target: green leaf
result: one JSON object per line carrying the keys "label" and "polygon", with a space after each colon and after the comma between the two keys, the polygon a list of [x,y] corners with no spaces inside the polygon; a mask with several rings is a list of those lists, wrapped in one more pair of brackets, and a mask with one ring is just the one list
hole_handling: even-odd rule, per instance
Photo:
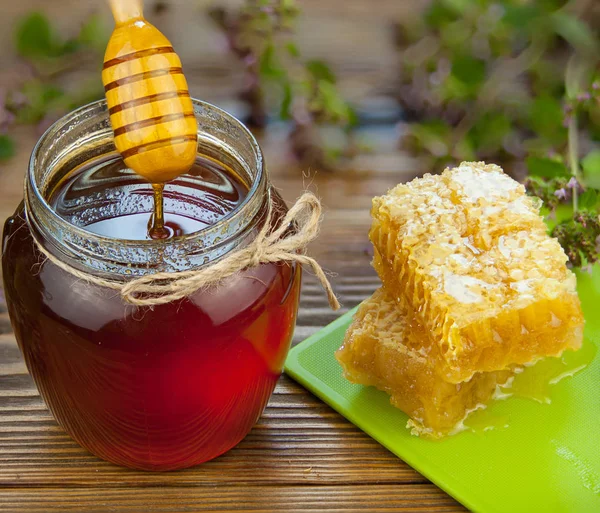
{"label": "green leaf", "polygon": [[13,140],[10,136],[6,135],[0,135],[0,161],[9,160],[15,153],[15,144]]}
{"label": "green leaf", "polygon": [[283,96],[280,108],[280,118],[286,120],[291,118],[291,114],[290,109],[293,99],[293,93],[291,83],[287,81],[283,85]]}
{"label": "green leaf", "polygon": [[442,99],[446,102],[454,102],[458,100],[463,101],[473,97],[473,93],[469,87],[452,75],[449,75],[446,80],[442,84],[439,93]]}
{"label": "green leaf", "polygon": [[476,151],[474,146],[467,136],[458,141],[452,155],[456,160],[463,161],[471,161],[476,160]]}
{"label": "green leaf", "polygon": [[46,16],[38,12],[34,12],[29,15],[18,24],[15,37],[15,42],[17,51],[20,56],[26,58],[30,58],[51,57],[55,55],[57,46],[56,42],[56,38],[52,31],[50,23]]}
{"label": "green leaf", "polygon": [[564,97],[565,80],[564,73],[557,73],[556,62],[556,57],[551,53],[547,52],[545,56],[541,58],[530,67],[528,72],[532,81],[531,85],[534,96],[545,94],[558,99]]}
{"label": "green leaf", "polygon": [[549,95],[544,93],[534,99],[529,106],[529,111],[528,116],[531,129],[541,135],[546,139],[557,144],[566,141],[567,130],[563,125],[563,111],[562,106],[559,100]]}
{"label": "green leaf", "polygon": [[562,10],[552,13],[551,20],[555,31],[573,47],[580,52],[586,54],[595,54],[599,49],[599,41],[589,25],[576,17]]}
{"label": "green leaf", "polygon": [[75,52],[79,50],[82,46],[77,39],[73,39],[67,41],[62,45],[56,49],[54,57],[64,57],[64,56]]}
{"label": "green leaf", "polygon": [[86,46],[103,53],[109,40],[109,34],[99,15],[95,14],[88,18],[81,28],[81,29],[77,38],[77,43]]}
{"label": "green leaf", "polygon": [[595,149],[588,153],[582,160],[582,167],[586,175],[591,175],[593,174],[600,175],[600,149]]}
{"label": "green leaf", "polygon": [[464,84],[473,89],[477,86],[482,83],[486,75],[486,62],[468,55],[464,55],[462,56],[456,56],[452,62],[452,75]]}
{"label": "green leaf", "polygon": [[290,41],[285,44],[285,47],[289,55],[296,58],[300,57],[300,52],[296,44],[295,43]]}
{"label": "green leaf", "polygon": [[264,78],[274,80],[279,80],[285,77],[285,71],[280,64],[276,53],[276,49],[273,43],[269,42],[265,47],[260,59],[259,66],[259,72]]}
{"label": "green leaf", "polygon": [[352,128],[357,126],[359,122],[359,118],[357,113],[356,110],[349,105],[347,105],[347,122],[348,128]]}
{"label": "green leaf", "polygon": [[573,211],[572,204],[571,203],[567,204],[559,204],[554,210],[554,214],[550,215],[550,210],[546,206],[542,206],[540,212],[545,219],[545,222],[548,227],[549,231],[550,231],[557,225],[563,222],[571,220],[573,217]]}
{"label": "green leaf", "polygon": [[581,55],[576,53],[571,56],[567,63],[565,73],[565,87],[567,96],[570,100],[576,98],[578,94],[589,87],[593,74],[596,62],[592,59],[586,58]]}
{"label": "green leaf", "polygon": [[320,80],[318,83],[319,92],[322,98],[323,107],[330,121],[338,123],[348,123],[350,116],[350,110],[348,105],[341,96],[334,84],[325,80]]}
{"label": "green leaf", "polygon": [[526,163],[530,175],[546,178],[568,177],[570,174],[568,170],[564,164],[555,160],[548,158],[531,156],[527,158]]}
{"label": "green leaf", "polygon": [[512,128],[511,121],[507,115],[503,113],[494,112],[484,114],[479,118],[471,129],[469,135],[473,143],[473,146],[481,151],[497,151],[501,149],[505,138],[510,132]]}
{"label": "green leaf", "polygon": [[336,82],[336,78],[334,74],[328,65],[324,61],[318,60],[311,60],[306,62],[306,67],[307,71],[311,74],[314,79],[318,81],[325,81],[333,84]]}
{"label": "green leaf", "polygon": [[430,122],[416,123],[412,124],[409,128],[410,134],[418,142],[418,148],[424,149],[434,156],[439,158],[447,156],[449,151],[449,142],[451,134],[451,127],[441,121],[428,121]]}
{"label": "green leaf", "polygon": [[462,15],[474,2],[471,0],[443,0],[443,4],[454,12]]}
{"label": "green leaf", "polygon": [[42,119],[50,112],[54,110],[63,110],[64,106],[65,94],[63,90],[53,85],[43,83],[36,80],[25,83],[21,91],[26,98],[26,105],[17,111],[17,121],[26,124],[36,123]]}
{"label": "green leaf", "polygon": [[553,12],[564,7],[567,4],[568,0],[536,0],[536,4],[537,4],[546,12]]}
{"label": "green leaf", "polygon": [[587,154],[582,160],[581,163],[583,171],[585,185],[589,187],[600,188],[600,150],[596,149]]}
{"label": "green leaf", "polygon": [[439,1],[434,1],[426,11],[424,16],[427,26],[437,29],[446,24],[458,19],[459,15],[455,10]]}
{"label": "green leaf", "polygon": [[596,206],[598,197],[597,196],[597,190],[589,188],[579,196],[578,200],[578,204],[579,208],[584,209],[592,209]]}
{"label": "green leaf", "polygon": [[[15,44],[18,54],[22,57],[35,60],[51,59],[65,56],[78,50],[82,44],[92,44],[92,40],[96,38],[100,20],[97,16],[93,16],[84,24],[80,37],[62,42],[45,15],[39,12],[33,12],[26,17],[18,24],[15,34]],[[98,40],[94,42],[97,48],[103,51],[108,38],[104,37],[102,49]]]}
{"label": "green leaf", "polygon": [[[469,50],[471,44],[471,29],[468,22],[462,19],[452,22],[440,28],[440,39],[443,47],[448,48],[452,54],[462,54]],[[437,67],[437,60],[430,62],[435,67]]]}
{"label": "green leaf", "polygon": [[338,160],[343,156],[343,149],[341,148],[329,147],[325,147],[324,149],[326,160],[329,162],[334,163]]}
{"label": "green leaf", "polygon": [[505,13],[503,19],[504,22],[511,26],[521,30],[528,27],[542,15],[542,13],[539,6],[532,2],[524,3],[520,5],[512,5],[508,4],[503,6]]}

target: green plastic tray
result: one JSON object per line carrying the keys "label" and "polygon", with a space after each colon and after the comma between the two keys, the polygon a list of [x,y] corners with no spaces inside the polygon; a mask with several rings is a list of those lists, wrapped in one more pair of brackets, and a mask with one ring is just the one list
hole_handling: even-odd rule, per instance
{"label": "green plastic tray", "polygon": [[[471,510],[485,513],[502,512],[570,512],[577,513],[600,512],[600,357],[595,357],[587,367],[572,377],[564,379],[552,387],[552,404],[543,404],[517,397],[494,403],[487,411],[494,416],[508,418],[507,426],[480,433],[467,431],[440,441],[428,441],[411,435],[406,428],[407,416],[391,406],[387,395],[373,388],[351,384],[342,377],[341,369],[334,357],[334,352],[341,344],[345,331],[351,320],[354,309],[292,349],[286,362],[285,371],[349,420]],[[600,269],[596,268],[593,274],[578,274],[578,287],[586,320],[585,343],[594,355],[600,342]]]}

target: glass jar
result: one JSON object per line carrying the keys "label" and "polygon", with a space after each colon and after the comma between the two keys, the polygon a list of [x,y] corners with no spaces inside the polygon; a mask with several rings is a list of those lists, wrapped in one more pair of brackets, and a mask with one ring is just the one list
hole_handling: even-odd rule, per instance
{"label": "glass jar", "polygon": [[[82,446],[103,459],[130,467],[152,470],[180,469],[212,459],[236,445],[250,430],[263,411],[279,376],[293,336],[299,298],[301,266],[290,263],[264,264],[244,270],[214,286],[199,291],[181,300],[151,308],[128,305],[115,291],[81,280],[55,265],[38,251],[33,238],[58,260],[97,277],[125,281],[159,271],[178,271],[205,267],[252,241],[267,219],[266,212],[271,204],[275,223],[287,209],[278,194],[269,185],[260,148],[248,130],[234,118],[214,106],[194,100],[194,107],[198,125],[198,154],[224,162],[236,170],[249,187],[245,199],[224,218],[194,233],[160,241],[119,239],[96,234],[59,216],[47,197],[56,186],[92,160],[116,156],[106,102],[92,103],[60,119],[42,136],[33,151],[27,175],[25,200],[5,223],[3,238],[3,273],[5,292],[14,331],[28,368],[44,400],[62,427]],[[131,206],[149,212],[147,203]]]}

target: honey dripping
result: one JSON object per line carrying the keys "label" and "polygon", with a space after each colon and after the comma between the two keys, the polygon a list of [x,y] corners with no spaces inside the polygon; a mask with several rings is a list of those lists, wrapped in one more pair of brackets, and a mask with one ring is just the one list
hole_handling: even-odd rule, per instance
{"label": "honey dripping", "polygon": [[[519,369],[507,384],[499,387],[497,393],[497,399],[514,398],[528,399],[543,404],[550,404],[552,400],[553,388],[565,379],[570,378],[582,371],[593,361],[597,350],[595,344],[585,338],[582,347],[577,351],[566,350],[560,357],[550,357],[544,358],[532,365]],[[475,411],[464,421],[464,428],[479,435],[491,430],[510,428],[510,416],[496,412],[493,403],[486,408]]]}
{"label": "honey dripping", "polygon": [[164,239],[171,235],[164,222],[163,193],[165,183],[188,171],[195,161],[197,150],[197,124],[186,80],[183,74],[181,63],[169,40],[143,17],[142,0],[109,0],[115,23],[115,28],[109,41],[105,55],[102,76],[116,147],[128,167],[151,183],[154,193],[154,207],[149,226],[149,236],[154,239]]}
{"label": "honey dripping", "polygon": [[565,379],[573,376],[587,367],[594,358],[596,351],[596,345],[585,338],[580,350],[574,351],[566,351],[558,358],[552,357],[544,358],[516,375],[511,387],[507,391],[510,395],[533,400],[540,403],[550,404],[552,399],[552,390],[553,386]]}
{"label": "honey dripping", "polygon": [[164,239],[169,237],[172,233],[165,227],[164,216],[164,184],[160,183],[152,184],[154,201],[154,210],[149,222],[148,231],[149,237],[156,240],[159,239]]}

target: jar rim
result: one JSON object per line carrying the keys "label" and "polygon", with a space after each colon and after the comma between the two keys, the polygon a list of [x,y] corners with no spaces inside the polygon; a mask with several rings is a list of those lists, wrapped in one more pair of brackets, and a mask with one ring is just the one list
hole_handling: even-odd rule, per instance
{"label": "jar rim", "polygon": [[[235,237],[248,228],[260,209],[268,192],[266,171],[262,151],[254,136],[243,123],[222,109],[201,100],[191,99],[198,122],[198,141],[218,145],[224,143],[218,137],[208,132],[211,123],[223,123],[239,137],[243,137],[251,156],[252,162],[240,162],[248,171],[251,181],[247,194],[239,204],[218,221],[197,231],[163,240],[145,240],[123,239],[97,234],[70,222],[59,215],[48,201],[45,190],[53,171],[39,168],[54,165],[54,173],[60,166],[59,161],[68,160],[69,151],[59,151],[50,164],[44,161],[47,155],[68,132],[86,124],[92,125],[104,135],[103,141],[108,150],[101,155],[118,154],[114,145],[106,100],[100,100],[83,106],[65,115],[50,126],[35,144],[29,162],[25,188],[25,211],[28,222],[43,235],[44,240],[48,239],[68,256],[77,260],[100,260],[112,253],[113,265],[90,265],[104,272],[115,272],[123,263],[131,272],[125,270],[124,274],[146,274],[151,267],[153,272],[166,270],[157,262],[152,265],[142,265],[136,270],[128,261],[119,262],[113,253],[95,251],[101,247],[110,248],[116,245],[121,246],[124,251],[142,251],[164,256],[168,252],[182,254],[182,250],[193,248],[196,253],[207,253],[219,246],[226,246],[227,240]],[[204,255],[199,264],[205,264],[214,259]],[[76,153],[81,148],[76,141],[71,150]],[[227,149],[236,157],[235,149],[230,144]],[[91,262],[79,262],[87,268]],[[102,138],[98,131],[96,144]],[[78,241],[87,241],[84,248]],[[167,270],[178,270],[171,265]],[[106,139],[110,130],[110,140]]]}

